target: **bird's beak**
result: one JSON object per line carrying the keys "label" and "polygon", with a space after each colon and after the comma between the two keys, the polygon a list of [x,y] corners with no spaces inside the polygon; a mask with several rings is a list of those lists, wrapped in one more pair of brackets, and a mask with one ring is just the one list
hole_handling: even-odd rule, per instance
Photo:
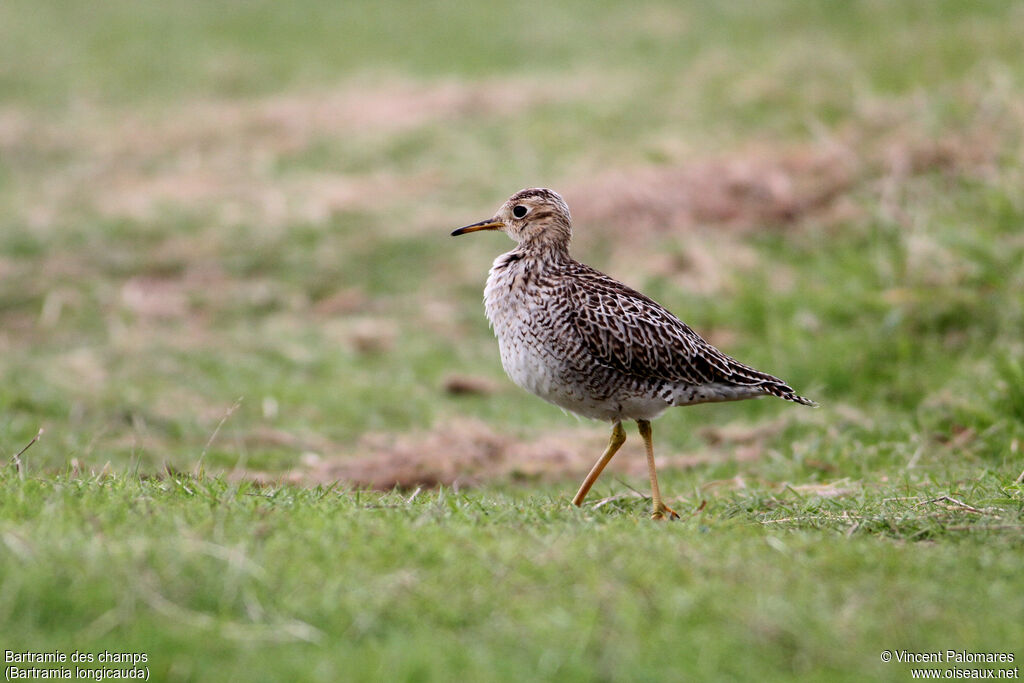
{"label": "bird's beak", "polygon": [[493,218],[459,228],[451,233],[452,236],[457,236],[483,230],[498,230],[504,227],[504,223],[496,218]]}

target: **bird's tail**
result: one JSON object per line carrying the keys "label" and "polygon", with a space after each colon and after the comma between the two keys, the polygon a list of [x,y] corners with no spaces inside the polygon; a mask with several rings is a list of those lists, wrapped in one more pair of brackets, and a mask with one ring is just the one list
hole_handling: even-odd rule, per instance
{"label": "bird's tail", "polygon": [[784,383],[780,382],[778,383],[766,383],[762,385],[765,391],[771,395],[783,399],[811,407],[818,407],[818,404],[812,400],[799,395],[789,386]]}
{"label": "bird's tail", "polygon": [[728,372],[733,383],[746,385],[752,388],[758,387],[768,394],[786,400],[812,407],[817,407],[818,403],[797,394],[794,389],[777,377],[750,367],[722,354],[728,363]]}

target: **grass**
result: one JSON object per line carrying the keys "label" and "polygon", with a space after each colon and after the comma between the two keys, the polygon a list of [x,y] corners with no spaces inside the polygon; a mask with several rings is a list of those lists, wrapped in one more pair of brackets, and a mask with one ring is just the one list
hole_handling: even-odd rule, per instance
{"label": "grass", "polygon": [[[69,647],[148,652],[154,678],[446,678],[454,671],[481,680],[522,676],[568,679],[750,678],[786,679],[811,675],[846,680],[907,677],[906,667],[878,663],[881,649],[1011,651],[1019,644],[1019,541],[999,529],[1002,522],[1021,523],[1021,489],[1002,486],[993,475],[961,484],[966,494],[990,507],[980,514],[924,498],[925,490],[893,500],[870,488],[840,502],[814,495],[744,491],[719,496],[679,525],[650,525],[645,502],[627,498],[597,510],[571,510],[555,491],[427,492],[412,496],[291,487],[263,489],[179,476],[156,480],[124,476],[55,476],[20,484],[5,476],[5,617],[17,617],[21,628],[5,635],[5,646],[43,649]],[[984,584],[954,586],[953,576],[984,577]]]}
{"label": "grass", "polygon": [[[155,679],[743,679],[906,680],[910,666],[878,661],[882,650],[1014,651],[1021,643],[1024,437],[1024,262],[1019,41],[1024,15],[1009,3],[763,3],[743,10],[699,4],[515,3],[484,9],[446,3],[110,3],[83,13],[55,2],[0,4],[0,453],[13,456],[43,427],[43,438],[0,473],[0,648],[147,652]],[[814,411],[767,401],[696,407],[670,413],[654,427],[659,457],[687,467],[663,468],[662,489],[686,518],[673,526],[648,523],[638,438],[632,436],[583,511],[567,504],[606,428],[573,421],[505,380],[479,301],[487,265],[508,243],[495,234],[449,240],[449,229],[487,217],[510,192],[531,184],[563,190],[578,219],[575,254],[654,296],[734,356],[779,375],[823,406]],[[396,460],[413,460],[443,486],[375,493],[331,477],[331,466],[363,461],[385,478]],[[444,390],[453,372],[485,379],[496,389],[466,396]],[[497,465],[523,452],[537,458],[519,469]]]}

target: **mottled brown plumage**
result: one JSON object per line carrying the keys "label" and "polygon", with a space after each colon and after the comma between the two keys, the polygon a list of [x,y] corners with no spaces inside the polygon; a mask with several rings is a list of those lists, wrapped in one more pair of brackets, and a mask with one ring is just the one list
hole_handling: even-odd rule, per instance
{"label": "mottled brown plumage", "polygon": [[573,500],[578,506],[596,478],[624,440],[621,420],[636,419],[647,448],[656,518],[675,514],[661,502],[654,467],[649,422],[669,407],[707,402],[728,401],[771,395],[806,405],[815,405],[779,379],[741,363],[718,350],[658,303],[612,278],[571,258],[568,251],[572,227],[568,206],[556,192],[533,187],[514,194],[491,219],[455,230],[453,236],[481,230],[503,230],[518,243],[516,248],[495,259],[485,289],[485,310],[497,337],[504,369],[516,384],[561,407],[587,417],[609,420],[614,425],[610,445]]}

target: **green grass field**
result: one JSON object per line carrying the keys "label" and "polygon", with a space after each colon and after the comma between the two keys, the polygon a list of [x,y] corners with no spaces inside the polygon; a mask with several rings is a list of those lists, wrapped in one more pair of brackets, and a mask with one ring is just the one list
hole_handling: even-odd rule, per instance
{"label": "green grass field", "polygon": [[[1005,2],[770,2],[714,9],[712,3],[508,2],[500,6],[429,2],[78,3],[0,2],[0,650],[146,653],[153,680],[910,680],[912,664],[880,661],[883,651],[1014,653],[1011,669],[1024,657],[1024,137],[1023,8]],[[822,405],[815,410],[767,400],[672,410],[653,427],[664,493],[682,521],[651,523],[642,448],[635,431],[582,510],[568,502],[607,439],[607,426],[572,419],[506,380],[479,300],[489,264],[512,244],[497,233],[449,239],[451,229],[488,217],[514,190],[539,184],[562,192],[576,216],[575,256],[652,295],[728,353],[779,376]]]}

